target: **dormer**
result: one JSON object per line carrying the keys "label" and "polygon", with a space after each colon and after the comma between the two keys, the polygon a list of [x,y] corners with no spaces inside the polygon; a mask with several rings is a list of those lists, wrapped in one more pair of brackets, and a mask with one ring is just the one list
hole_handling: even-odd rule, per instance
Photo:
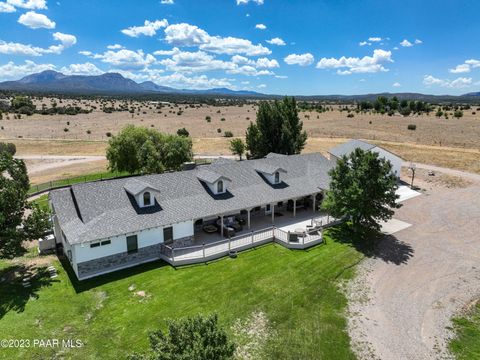
{"label": "dormer", "polygon": [[282,179],[282,175],[288,172],[284,169],[278,166],[265,163],[259,163],[255,165],[255,170],[265,178],[271,185],[275,185],[279,184],[283,181]]}
{"label": "dormer", "polygon": [[128,193],[134,197],[137,203],[140,208],[144,208],[149,207],[155,205],[156,197],[154,196],[160,192],[155,188],[149,184],[141,180],[137,179],[130,179],[125,183],[124,188]]}
{"label": "dormer", "polygon": [[210,170],[201,169],[197,174],[197,178],[205,184],[213,194],[218,195],[226,193],[231,180],[227,177]]}

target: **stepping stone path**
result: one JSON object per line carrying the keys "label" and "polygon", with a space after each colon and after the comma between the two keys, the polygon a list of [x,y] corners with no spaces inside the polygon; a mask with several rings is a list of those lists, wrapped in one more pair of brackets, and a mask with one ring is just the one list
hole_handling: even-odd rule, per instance
{"label": "stepping stone path", "polygon": [[55,267],[53,266],[49,266],[47,269],[50,275],[50,278],[53,279],[58,277],[58,275]]}

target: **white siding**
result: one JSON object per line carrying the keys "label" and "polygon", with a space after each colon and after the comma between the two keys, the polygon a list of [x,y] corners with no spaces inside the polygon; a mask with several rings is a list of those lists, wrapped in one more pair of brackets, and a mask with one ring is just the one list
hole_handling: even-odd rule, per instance
{"label": "white siding", "polygon": [[395,155],[379,147],[374,147],[371,151],[379,154],[379,157],[384,158],[392,163],[392,173],[396,175],[398,177],[400,177],[402,164],[402,159]]}
{"label": "white siding", "polygon": [[[132,235],[137,235],[138,239],[138,247],[141,248],[162,243],[163,243],[163,227],[141,231],[136,233],[135,233],[108,238],[111,240],[111,244],[91,248],[89,243],[79,244],[75,244],[76,260],[78,263],[116,254],[126,252],[127,250],[126,237]],[[194,230],[193,225],[193,221],[188,221],[180,223],[173,224],[173,233],[174,239],[185,238],[183,237],[193,236]]]}

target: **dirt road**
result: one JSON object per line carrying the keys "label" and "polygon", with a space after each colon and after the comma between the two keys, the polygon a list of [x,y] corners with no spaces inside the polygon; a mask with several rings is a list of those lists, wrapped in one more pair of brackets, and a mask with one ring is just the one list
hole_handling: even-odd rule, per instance
{"label": "dirt road", "polygon": [[[467,187],[451,189],[436,186],[426,194],[406,201],[403,207],[397,211],[394,218],[413,225],[386,238],[380,243],[375,257],[367,260],[361,265],[358,278],[349,286],[350,309],[349,330],[355,349],[361,359],[403,360],[446,359],[450,358],[447,348],[448,339],[452,335],[448,329],[452,315],[480,295],[480,235],[478,231],[480,224],[480,181]],[[478,179],[478,175],[460,173],[454,170],[448,170],[449,175],[466,176],[471,180]],[[436,171],[441,168],[424,165],[417,165]]]}

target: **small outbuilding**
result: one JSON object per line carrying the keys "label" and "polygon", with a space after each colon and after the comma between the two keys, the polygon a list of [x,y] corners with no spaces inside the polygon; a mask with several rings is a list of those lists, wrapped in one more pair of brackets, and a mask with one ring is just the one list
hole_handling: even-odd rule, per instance
{"label": "small outbuilding", "polygon": [[392,166],[392,173],[396,175],[399,179],[401,172],[401,167],[404,160],[395,154],[380,147],[374,144],[368,143],[368,142],[356,139],[353,139],[345,143],[339,145],[333,148],[328,151],[330,160],[336,161],[344,155],[348,156],[358,148],[367,151],[376,152],[382,158],[384,158],[390,162]]}

